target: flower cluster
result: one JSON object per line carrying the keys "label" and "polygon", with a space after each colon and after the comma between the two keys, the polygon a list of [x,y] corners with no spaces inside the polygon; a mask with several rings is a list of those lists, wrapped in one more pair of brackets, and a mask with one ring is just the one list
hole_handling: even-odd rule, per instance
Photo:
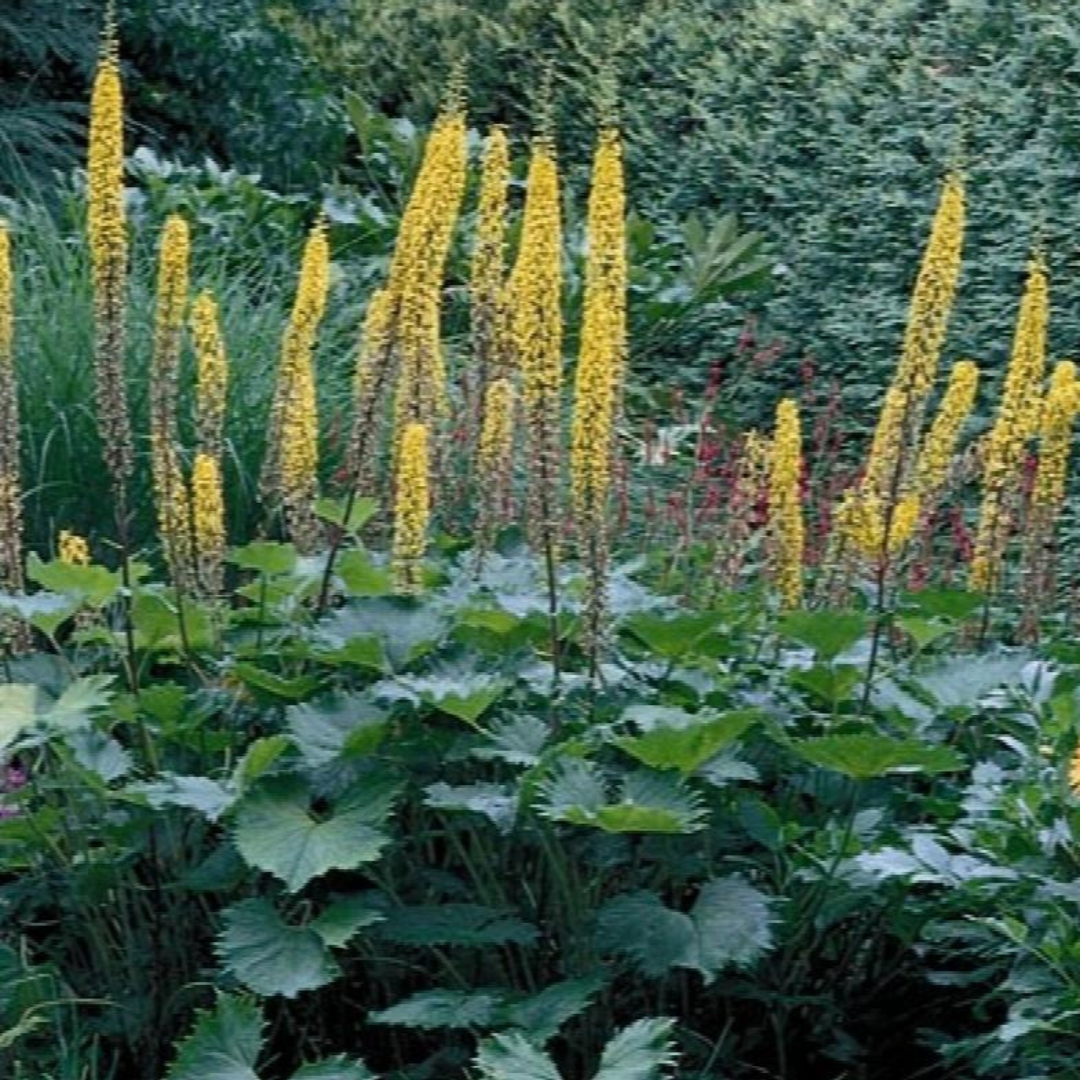
{"label": "flower cluster", "polygon": [[10,591],[20,591],[23,587],[21,543],[23,533],[19,449],[19,411],[14,356],[14,314],[13,281],[9,232],[5,222],[0,219],[0,588]]}
{"label": "flower cluster", "polygon": [[392,563],[395,588],[399,593],[412,594],[420,592],[423,586],[423,564],[430,510],[429,461],[428,428],[421,423],[410,423],[404,429],[400,443],[395,487],[394,524]]}
{"label": "flower cluster", "polygon": [[771,548],[771,572],[774,586],[784,608],[795,608],[801,603],[803,591],[803,563],[804,529],[800,492],[802,466],[801,431],[798,407],[794,401],[786,399],[778,404],[771,453],[771,469],[769,481],[769,529]]}
{"label": "flower cluster", "polygon": [[963,360],[954,364],[945,393],[920,452],[916,469],[916,489],[924,506],[939,492],[947,480],[960,432],[970,413],[975,400],[979,377],[978,367],[971,361]]}
{"label": "flower cluster", "polygon": [[78,534],[67,530],[61,530],[58,537],[58,557],[61,562],[71,565],[80,566],[90,565],[90,553],[88,544],[85,538]]}

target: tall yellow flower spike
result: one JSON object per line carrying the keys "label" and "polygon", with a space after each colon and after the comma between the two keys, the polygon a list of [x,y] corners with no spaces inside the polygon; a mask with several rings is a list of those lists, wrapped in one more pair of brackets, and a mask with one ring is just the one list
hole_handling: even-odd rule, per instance
{"label": "tall yellow flower spike", "polygon": [[561,247],[562,240],[558,171],[553,147],[547,138],[534,139],[518,257],[510,280],[513,347],[521,369],[524,420],[529,442],[529,537],[535,548],[553,551],[558,547],[560,468],[560,395],[562,379]]}
{"label": "tall yellow flower spike", "polygon": [[574,519],[587,566],[586,619],[588,646],[594,653],[600,640],[605,606],[608,551],[608,527],[607,516],[614,445],[614,426],[625,364],[627,267],[625,229],[625,198],[621,148],[617,130],[608,128],[601,133],[594,160],[588,219],[588,247],[580,357],[577,365],[571,441],[571,470]]}
{"label": "tall yellow flower spike", "polygon": [[482,389],[488,385],[490,366],[506,362],[496,352],[497,338],[496,333],[499,299],[505,276],[505,250],[510,168],[509,144],[505,131],[497,126],[492,128],[486,143],[483,159],[476,234],[471,261],[470,293],[473,351],[478,386]]}
{"label": "tall yellow flower spike", "polygon": [[1016,497],[1024,454],[1028,443],[1037,430],[1045,365],[1046,340],[1049,309],[1046,269],[1041,257],[1037,256],[1030,262],[1027,282],[1020,307],[1011,358],[996,419],[987,439],[983,473],[983,497],[970,572],[971,587],[982,592],[992,592],[998,584],[1001,562],[1008,542],[1012,516],[1011,503]]}
{"label": "tall yellow flower spike", "polygon": [[478,443],[476,460],[477,490],[480,501],[477,528],[477,550],[483,554],[490,548],[497,530],[506,518],[513,472],[513,451],[515,420],[515,392],[510,378],[503,377],[490,382],[485,393],[482,425]]}
{"label": "tall yellow flower spike", "polygon": [[801,443],[801,429],[797,404],[792,399],[784,399],[777,407],[771,459],[772,464],[769,486],[769,528],[772,559],[771,571],[774,585],[783,608],[790,610],[799,606],[803,593],[803,565],[804,531],[800,492],[802,462]]}
{"label": "tall yellow flower spike", "polygon": [[960,432],[973,407],[978,386],[979,372],[974,362],[963,360],[954,364],[946,391],[921,449],[916,470],[916,490],[924,503],[931,499],[945,484]]}
{"label": "tall yellow flower spike", "polygon": [[101,49],[91,97],[88,160],[88,229],[95,303],[95,353],[97,409],[106,462],[118,502],[118,515],[122,520],[126,512],[126,485],[133,468],[133,451],[124,372],[125,323],[124,318],[128,255],[123,178],[123,97],[116,38],[110,24]]}
{"label": "tall yellow flower spike", "polygon": [[211,293],[203,291],[196,299],[192,307],[190,322],[196,357],[196,374],[197,384],[196,407],[197,436],[200,450],[219,461],[222,455],[224,424],[228,385],[228,366],[226,350],[220,329],[217,303]]}
{"label": "tall yellow flower spike", "polygon": [[197,558],[198,580],[203,593],[209,596],[217,596],[222,590],[222,572],[226,540],[223,490],[218,460],[209,453],[199,451],[195,458],[192,474],[192,507],[193,533]]}
{"label": "tall yellow flower spike", "polygon": [[410,423],[403,430],[399,452],[395,488],[392,568],[395,591],[402,594],[417,594],[423,589],[423,558],[426,548],[430,509],[428,430],[424,424]]}
{"label": "tall yellow flower spike", "polygon": [[24,585],[22,562],[23,521],[22,516],[19,450],[19,416],[17,386],[14,362],[14,300],[10,237],[6,223],[0,218],[0,586],[10,591],[21,591]]}
{"label": "tall yellow flower spike", "polygon": [[1031,496],[1033,512],[1037,515],[1055,518],[1064,501],[1068,461],[1072,440],[1073,426],[1080,408],[1080,384],[1077,380],[1077,367],[1072,361],[1061,361],[1055,366],[1041,412],[1039,427],[1039,459]]}
{"label": "tall yellow flower spike", "polygon": [[320,218],[312,229],[305,246],[294,305],[284,336],[271,417],[270,434],[264,477],[264,490],[276,496],[284,511],[288,534],[300,550],[309,552],[317,543],[318,527],[314,512],[317,489],[318,448],[318,419],[313,362],[313,355],[319,326],[325,312],[329,287],[330,250],[325,221]]}
{"label": "tall yellow flower spike", "polygon": [[381,407],[391,372],[391,357],[393,346],[393,299],[388,289],[378,289],[370,298],[365,318],[361,344],[358,351],[354,376],[354,411],[347,466],[350,481],[361,492],[374,486],[374,451],[378,444],[383,419]]}
{"label": "tall yellow flower spike", "polygon": [[183,589],[190,584],[191,563],[190,526],[186,491],[176,451],[176,409],[180,355],[189,284],[190,239],[187,223],[179,215],[171,215],[166,222],[160,240],[154,341],[151,368],[150,393],[152,470],[160,538],[174,583]]}

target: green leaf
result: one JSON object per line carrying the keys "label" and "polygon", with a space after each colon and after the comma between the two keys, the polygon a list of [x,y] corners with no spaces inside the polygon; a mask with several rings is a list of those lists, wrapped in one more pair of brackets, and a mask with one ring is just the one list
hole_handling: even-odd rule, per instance
{"label": "green leaf", "polygon": [[985,602],[985,597],[979,594],[958,589],[936,588],[905,594],[903,600],[905,606],[912,606],[926,616],[933,618],[941,618],[956,621],[963,621],[974,615]]}
{"label": "green leaf", "polygon": [[354,498],[346,520],[347,500],[322,497],[316,500],[314,507],[315,514],[322,519],[338,526],[348,532],[355,533],[360,532],[378,511],[379,507],[378,501],[369,497]]}
{"label": "green leaf", "polygon": [[262,541],[257,541],[232,550],[227,559],[241,569],[251,570],[267,576],[277,576],[291,574],[295,568],[297,560],[296,548],[290,543],[278,543]]}
{"label": "green leaf", "polygon": [[926,744],[913,739],[897,740],[881,735],[865,733],[861,734],[838,734],[791,742],[791,748],[796,754],[810,763],[840,772],[854,779],[867,779],[893,773],[936,773],[962,770],[965,766],[963,759],[951,748]]}
{"label": "green leaf", "polygon": [[678,1059],[672,1038],[673,1021],[669,1019],[646,1018],[638,1020],[615,1035],[604,1050],[595,1080],[661,1080],[665,1072],[675,1065]]}
{"label": "green leaf", "polygon": [[707,984],[726,968],[747,968],[772,946],[771,915],[768,898],[737,875],[707,881],[688,914],[665,907],[656,894],[645,890],[616,897],[600,910],[597,926],[597,942],[603,949],[628,955],[640,972],[658,978],[676,966],[700,971]]}
{"label": "green leaf", "polygon": [[293,701],[300,701],[309,697],[320,688],[320,680],[314,675],[301,675],[291,678],[287,678],[250,663],[238,662],[233,665],[231,672],[247,686],[284,700]]}
{"label": "green leaf", "polygon": [[92,729],[85,729],[74,733],[68,740],[77,761],[82,767],[94,773],[107,783],[120,778],[127,774],[133,767],[132,755],[114,739],[102,732]]}
{"label": "green leaf", "polygon": [[0,684],[0,750],[9,745],[24,731],[38,725],[46,729],[64,732],[71,732],[87,727],[95,714],[109,705],[112,699],[110,688],[114,678],[110,675],[96,674],[76,679],[65,688],[54,702],[37,686],[14,683]]}
{"label": "green leaf", "polygon": [[287,712],[288,722],[292,738],[307,763],[317,767],[335,760],[340,757],[351,758],[370,754],[379,746],[385,734],[389,716],[362,693],[290,707]]}
{"label": "green leaf", "polygon": [[917,649],[921,650],[936,641],[954,632],[954,627],[943,621],[913,616],[900,616],[896,621],[897,625],[911,637]]}
{"label": "green leaf", "polygon": [[371,825],[370,807],[359,795],[354,806],[320,819],[311,814],[307,789],[301,781],[291,778],[274,778],[242,800],[236,815],[235,844],[248,865],[272,874],[284,882],[291,893],[299,891],[310,881],[332,869],[352,869],[378,859],[391,838]]}
{"label": "green leaf", "polygon": [[270,770],[290,745],[289,739],[283,735],[274,735],[258,739],[250,745],[233,770],[231,781],[232,785],[239,794],[243,794],[259,779]]}
{"label": "green leaf", "polygon": [[352,548],[342,553],[338,559],[335,571],[343,583],[348,594],[355,597],[374,597],[390,595],[394,591],[390,575],[384,567],[376,565],[365,550],[358,548]]}
{"label": "green leaf", "polygon": [[480,947],[503,944],[534,945],[540,935],[536,927],[507,912],[480,905],[461,903],[419,905],[391,908],[386,913],[386,920],[378,925],[375,932],[381,938],[408,945],[456,945]]}
{"label": "green leaf", "polygon": [[389,1008],[369,1014],[368,1019],[372,1023],[405,1026],[423,1030],[446,1029],[483,1029],[492,1027],[506,996],[499,990],[483,991],[431,990],[417,993]]}
{"label": "green leaf", "polygon": [[466,659],[450,665],[442,663],[421,676],[405,677],[400,680],[401,684],[415,693],[426,703],[447,714],[476,727],[480,716],[506,692],[507,683],[495,675],[479,670]]}
{"label": "green leaf", "polygon": [[785,636],[811,648],[821,660],[830,660],[855,645],[867,632],[869,624],[867,616],[860,612],[836,610],[792,611],[785,615],[779,622],[780,632]]}
{"label": "green leaf", "polygon": [[39,690],[36,686],[17,684],[2,684],[0,688],[0,750],[10,744],[27,728],[37,722],[39,705]]}
{"label": "green leaf", "polygon": [[718,628],[718,617],[714,614],[682,614],[666,617],[640,613],[631,616],[624,622],[624,628],[645,645],[656,655],[670,659],[677,659],[689,655],[694,655],[697,647]]}
{"label": "green leaf", "polygon": [[683,715],[686,719],[677,726],[656,726],[640,736],[616,738],[615,742],[620,748],[642,763],[658,769],[677,769],[684,774],[693,773],[726,746],[733,742],[760,719],[760,713],[754,710],[740,710],[721,714]]}
{"label": "green leaf", "polygon": [[481,1042],[474,1060],[475,1067],[479,1072],[480,1080],[563,1080],[551,1059],[522,1035],[513,1032],[497,1035]]}
{"label": "green leaf", "polygon": [[350,1061],[342,1055],[319,1062],[304,1065],[292,1075],[291,1080],[376,1080],[375,1075],[370,1072],[362,1062],[354,1060]]}
{"label": "green leaf", "polygon": [[512,827],[517,814],[518,797],[509,786],[490,783],[452,786],[440,781],[425,788],[425,804],[437,809],[470,811],[484,816],[503,832],[508,832]]}
{"label": "green leaf", "polygon": [[472,749],[472,755],[482,760],[502,760],[509,764],[531,767],[538,764],[550,732],[548,725],[538,717],[521,712],[507,719],[495,722],[485,733],[487,743]]}
{"label": "green leaf", "polygon": [[179,609],[175,600],[164,592],[150,588],[138,589],[131,607],[131,617],[136,648],[151,651],[182,651],[186,646],[192,649],[205,649],[213,644],[214,636],[211,618],[206,608],[188,599],[183,604],[183,635],[181,629]]}
{"label": "green leaf", "polygon": [[259,1007],[250,999],[238,996],[224,995],[219,998],[213,1011],[201,1011],[197,1016],[194,1031],[180,1043],[177,1058],[167,1074],[168,1080],[260,1080],[253,1068],[261,1050],[263,1021]]}
{"label": "green leaf", "polygon": [[522,1029],[530,1039],[542,1045],[557,1034],[562,1025],[585,1010],[606,983],[599,973],[585,978],[569,980],[554,984],[534,995],[510,1006],[505,1016],[512,1026]]}
{"label": "green leaf", "polygon": [[130,793],[144,797],[150,806],[158,809],[167,806],[177,806],[195,810],[212,822],[216,821],[233,805],[236,795],[209,777],[164,774],[155,781],[131,784],[125,790]]}
{"label": "green leaf", "polygon": [[33,552],[27,558],[27,578],[51,592],[70,597],[95,608],[101,608],[113,601],[119,593],[121,582],[121,574],[96,565],[81,566],[57,560],[44,562]]}
{"label": "green leaf", "polygon": [[331,903],[310,925],[328,947],[335,948],[343,947],[362,929],[382,921],[385,917],[384,912],[371,907],[368,897],[362,895],[340,898]]}
{"label": "green leaf", "polygon": [[334,664],[349,665],[372,671],[386,672],[389,667],[382,643],[376,636],[359,636],[330,648],[315,645],[310,647],[309,653],[312,658],[326,664]]}
{"label": "green leaf", "polygon": [[792,670],[789,676],[789,680],[793,686],[807,691],[815,697],[829,706],[833,706],[847,699],[863,677],[864,669],[855,665],[817,663],[808,668]]}
{"label": "green leaf", "polygon": [[356,638],[374,638],[382,644],[384,654],[393,669],[399,671],[440,644],[449,633],[449,621],[431,607],[413,600],[394,597],[377,597],[355,600],[321,621],[316,628],[316,642],[329,649],[341,649]]}

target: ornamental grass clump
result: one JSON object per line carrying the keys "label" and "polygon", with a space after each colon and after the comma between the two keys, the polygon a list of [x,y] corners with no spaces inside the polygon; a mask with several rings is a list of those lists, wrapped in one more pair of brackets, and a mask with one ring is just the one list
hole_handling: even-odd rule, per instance
{"label": "ornamental grass clump", "polygon": [[0,218],[0,589],[19,593],[24,587],[21,550],[23,530],[19,448],[19,414],[14,352],[14,294],[10,236],[7,224]]}
{"label": "ornamental grass clump", "polygon": [[179,215],[171,215],[166,222],[160,239],[157,284],[157,298],[150,384],[151,463],[160,541],[172,579],[177,588],[188,590],[191,584],[192,560],[190,506],[177,450],[176,414],[180,358],[189,287],[190,240],[187,223]]}
{"label": "ornamental grass clump", "polygon": [[1040,255],[1030,261],[1027,282],[1020,306],[1011,359],[1006,375],[997,417],[986,441],[982,479],[982,499],[969,580],[973,589],[991,596],[999,587],[1004,553],[1018,516],[1023,463],[1029,443],[1037,433],[1042,396],[1049,308],[1046,268]]}
{"label": "ornamental grass clump", "polygon": [[312,228],[305,246],[293,310],[284,334],[271,414],[269,439],[263,477],[263,490],[275,500],[283,511],[287,533],[301,551],[310,551],[317,545],[319,533],[314,507],[317,491],[318,447],[318,417],[315,387],[313,356],[319,326],[325,312],[329,287],[330,254],[326,223],[321,217]]}
{"label": "ornamental grass clump", "polygon": [[423,590],[423,559],[426,548],[430,512],[429,455],[429,438],[427,426],[419,423],[409,423],[402,433],[395,478],[394,519],[392,550],[392,569],[395,592],[406,595],[415,595]]}
{"label": "ornamental grass clump", "polygon": [[204,292],[195,300],[191,315],[191,327],[196,353],[196,421],[198,442],[191,483],[191,504],[196,576],[200,591],[206,596],[216,596],[221,592],[226,538],[224,495],[222,483],[224,424],[228,382],[227,356],[220,330],[217,305],[211,294]]}
{"label": "ornamental grass clump", "polygon": [[586,647],[595,659],[603,631],[609,551],[608,507],[611,487],[615,416],[621,394],[621,378],[625,365],[627,268],[625,226],[625,194],[621,147],[618,131],[610,127],[601,133],[594,160],[588,215],[584,307],[580,354],[576,373],[571,441],[572,505],[580,550],[586,569],[586,592],[584,600]]}
{"label": "ornamental grass clump", "polygon": [[773,587],[783,609],[788,610],[796,608],[801,604],[803,595],[803,569],[804,527],[800,487],[802,472],[801,430],[798,406],[792,399],[785,399],[778,404],[770,457],[771,463],[768,490],[769,545],[770,549],[769,569]]}
{"label": "ornamental grass clump", "polygon": [[133,447],[126,393],[124,366],[125,330],[125,302],[128,267],[128,244],[124,201],[123,98],[115,28],[110,18],[104,34],[91,96],[87,181],[88,187],[87,227],[91,258],[95,315],[95,358],[97,410],[106,463],[112,483],[121,542],[126,551],[127,529],[127,485],[133,469]]}

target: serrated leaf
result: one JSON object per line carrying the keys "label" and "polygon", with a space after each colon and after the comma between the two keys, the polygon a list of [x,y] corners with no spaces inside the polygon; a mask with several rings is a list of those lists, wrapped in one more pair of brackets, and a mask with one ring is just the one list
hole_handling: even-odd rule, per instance
{"label": "serrated leaf", "polygon": [[480,905],[460,903],[438,905],[420,905],[391,908],[386,913],[386,920],[379,925],[376,932],[381,937],[401,944],[485,946],[510,943],[526,946],[534,945],[539,935],[536,927],[509,913]]}
{"label": "serrated leaf", "polygon": [[224,929],[217,942],[217,952],[222,964],[248,988],[264,996],[279,995],[292,999],[303,991],[312,990],[330,983],[340,972],[322,938],[313,928],[293,926],[285,923],[269,900],[255,898],[235,904],[223,913]]}
{"label": "serrated leaf", "polygon": [[0,750],[12,742],[26,729],[30,727],[36,722],[39,708],[39,690],[36,686],[19,684],[0,684]]}
{"label": "serrated leaf", "polygon": [[672,660],[695,654],[702,642],[718,628],[718,616],[710,613],[680,614],[668,617],[638,612],[624,621],[624,628],[649,648],[654,654]]}
{"label": "serrated leaf", "polygon": [[737,875],[706,882],[693,906],[687,914],[664,906],[657,894],[644,890],[614,898],[600,910],[597,926],[597,942],[602,948],[629,956],[640,971],[652,977],[659,977],[674,966],[698,970],[708,983],[727,967],[747,968],[772,946],[771,915],[768,898]]}
{"label": "serrated leaf", "polygon": [[440,644],[449,633],[449,620],[430,607],[402,598],[380,597],[355,600],[320,622],[316,631],[316,641],[329,649],[340,649],[356,638],[376,638],[382,645],[384,654],[393,669],[399,671]]}
{"label": "serrated leaf", "polygon": [[389,1008],[369,1014],[368,1019],[372,1023],[398,1025],[426,1030],[451,1028],[470,1029],[484,1029],[492,1026],[506,997],[501,990],[484,991],[431,990],[417,993]]}
{"label": "serrated leaf", "polygon": [[508,832],[512,827],[517,813],[518,797],[508,786],[488,783],[456,786],[451,786],[442,781],[425,787],[425,803],[435,809],[465,810],[485,816],[503,832]]}
{"label": "serrated leaf", "polygon": [[354,597],[374,597],[390,595],[394,591],[390,575],[386,568],[375,564],[367,552],[359,548],[353,548],[340,554],[335,571],[343,583],[348,594]]}
{"label": "serrated leaf", "polygon": [[76,565],[57,559],[45,563],[33,552],[27,557],[27,578],[51,592],[67,596],[96,608],[104,607],[115,599],[121,586],[121,574],[117,571],[110,571],[104,567],[96,565]]}
{"label": "serrated leaf", "polygon": [[817,611],[791,611],[780,620],[779,629],[784,636],[810,647],[821,660],[831,660],[854,645],[868,632],[869,618],[862,612],[821,610]]}
{"label": "serrated leaf", "polygon": [[554,984],[531,996],[510,1006],[506,1013],[506,1019],[513,1026],[521,1029],[533,1040],[542,1045],[557,1034],[562,1025],[585,1010],[604,985],[605,980],[598,974],[585,978],[569,980]]}
{"label": "serrated leaf", "polygon": [[428,704],[475,727],[480,717],[508,689],[505,681],[495,675],[478,670],[466,660],[450,665],[439,665],[423,675],[400,679],[401,683]]}
{"label": "serrated leaf", "polygon": [[320,681],[316,676],[306,674],[288,678],[248,662],[238,662],[232,666],[232,674],[246,685],[283,700],[295,702],[305,700],[319,689]]}
{"label": "serrated leaf", "polygon": [[369,497],[353,498],[351,507],[348,507],[348,500],[322,497],[315,501],[314,511],[317,516],[352,533],[359,532],[374,516],[378,511],[379,505],[377,500]]}
{"label": "serrated leaf", "polygon": [[292,738],[305,760],[312,766],[324,765],[340,757],[351,758],[370,754],[379,746],[385,734],[389,716],[364,694],[353,694],[291,707],[286,712]]}
{"label": "serrated leaf", "polygon": [[236,795],[209,777],[164,774],[157,780],[128,785],[125,791],[143,796],[152,807],[158,809],[168,806],[177,806],[195,810],[211,821],[216,821],[232,806]]}
{"label": "serrated leaf", "polygon": [[361,1061],[346,1059],[343,1055],[319,1062],[303,1065],[293,1075],[291,1080],[378,1080]]}
{"label": "serrated leaf", "polygon": [[277,876],[293,892],[300,890],[310,881],[332,869],[352,869],[378,859],[391,839],[369,823],[370,808],[359,795],[354,806],[320,819],[311,814],[306,786],[299,779],[283,778],[269,781],[242,801],[237,812],[234,839],[239,851],[249,865]]}
{"label": "serrated leaf", "polygon": [[756,710],[739,710],[716,715],[698,717],[687,714],[688,719],[677,726],[656,726],[641,735],[616,738],[615,744],[643,764],[662,769],[677,769],[684,774],[693,773],[721,750],[737,739],[761,718]]}
{"label": "serrated leaf", "polygon": [[361,896],[339,898],[331,903],[310,925],[329,948],[342,948],[362,929],[382,921],[385,917],[383,912],[372,907],[367,897]]}
{"label": "serrated leaf", "polygon": [[86,726],[95,714],[109,705],[112,699],[110,690],[115,678],[107,674],[96,674],[79,678],[70,683],[56,700],[44,710],[40,718],[43,724],[57,730],[70,731]]}
{"label": "serrated leaf", "polygon": [[678,1061],[671,1035],[674,1021],[668,1019],[646,1018],[635,1022],[615,1035],[604,1050],[595,1080],[661,1080],[663,1073]]}
{"label": "serrated leaf", "polygon": [[133,760],[129,752],[114,739],[92,728],[74,732],[68,741],[77,761],[82,767],[94,773],[107,783],[122,777],[130,771],[133,765]]}
{"label": "serrated leaf", "polygon": [[297,553],[293,544],[257,541],[232,550],[227,560],[242,569],[252,570],[268,576],[277,576],[290,574],[295,568],[297,560]]}
{"label": "serrated leaf", "polygon": [[950,747],[929,745],[913,739],[895,739],[872,733],[831,735],[791,742],[791,748],[796,754],[810,763],[837,771],[855,779],[867,779],[893,773],[935,773],[957,771],[965,767],[963,759]]}
{"label": "serrated leaf", "polygon": [[222,995],[213,1010],[198,1013],[194,1029],[179,1045],[177,1058],[167,1073],[167,1080],[260,1080],[253,1068],[262,1048],[263,1019],[258,1006],[248,998],[231,995]]}
{"label": "serrated leaf", "polygon": [[531,767],[538,764],[550,732],[547,724],[538,717],[526,714],[518,714],[508,719],[494,723],[485,733],[486,743],[473,749],[472,755],[482,760],[498,759],[511,764]]}
{"label": "serrated leaf", "polygon": [[512,1032],[494,1036],[481,1042],[473,1063],[480,1074],[480,1080],[563,1080],[549,1056],[520,1034]]}
{"label": "serrated leaf", "polygon": [[234,768],[231,780],[232,786],[239,794],[243,794],[259,779],[270,770],[290,745],[289,739],[283,735],[274,735],[258,739],[249,746],[241,759]]}
{"label": "serrated leaf", "polygon": [[985,602],[985,597],[980,594],[957,589],[935,588],[904,594],[904,603],[915,607],[926,616],[961,621],[973,616]]}

